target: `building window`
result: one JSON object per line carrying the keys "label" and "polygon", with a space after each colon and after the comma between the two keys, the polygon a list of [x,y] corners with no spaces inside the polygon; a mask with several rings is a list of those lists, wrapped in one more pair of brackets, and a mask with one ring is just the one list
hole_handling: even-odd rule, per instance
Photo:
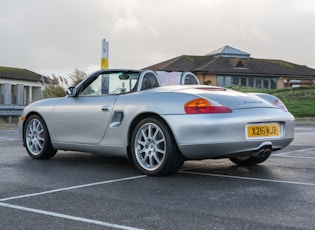
{"label": "building window", "polygon": [[258,88],[275,89],[277,86],[277,79],[275,78],[263,77],[259,78],[251,76],[243,76],[239,77],[233,76],[217,76],[217,86],[224,87],[230,86],[232,85],[236,85],[245,87]]}
{"label": "building window", "polygon": [[238,77],[232,77],[232,85],[240,85],[240,78]]}
{"label": "building window", "polygon": [[224,87],[225,85],[225,81],[224,83],[225,77],[226,76],[217,76],[217,86]]}
{"label": "building window", "polygon": [[255,88],[254,79],[253,78],[249,78],[248,81],[248,87]]}
{"label": "building window", "polygon": [[241,81],[240,85],[246,87],[247,85],[246,81],[247,82],[246,80],[248,79],[245,77],[241,77]]}
{"label": "building window", "polygon": [[276,89],[277,87],[277,82],[276,78],[271,78],[270,81],[271,85],[271,89]]}
{"label": "building window", "polygon": [[232,85],[232,77],[230,76],[218,76],[217,79],[217,86],[223,87],[227,86]]}
{"label": "building window", "polygon": [[256,82],[255,88],[261,88],[261,83],[262,79],[258,78],[255,79],[255,84]]}
{"label": "building window", "polygon": [[270,83],[269,79],[263,79],[264,85],[263,89],[264,88],[269,89],[270,88],[269,83]]}

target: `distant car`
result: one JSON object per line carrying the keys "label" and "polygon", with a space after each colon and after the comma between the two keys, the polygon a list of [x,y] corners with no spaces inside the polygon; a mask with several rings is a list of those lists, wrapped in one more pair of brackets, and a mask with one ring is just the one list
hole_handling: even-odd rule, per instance
{"label": "distant car", "polygon": [[90,75],[76,87],[70,87],[67,91],[67,97],[41,100],[26,106],[22,114],[19,127],[28,154],[34,159],[47,159],[53,157],[58,150],[69,150],[117,156],[128,157],[142,173],[154,176],[168,175],[177,172],[181,167],[185,160],[193,160],[227,158],[239,165],[254,165],[264,162],[270,155],[272,151],[279,150],[290,144],[294,137],[294,118],[279,99],[271,95],[265,94],[247,94],[219,87],[200,85],[195,75],[191,73],[178,73],[156,72],[148,70],[100,70]]}

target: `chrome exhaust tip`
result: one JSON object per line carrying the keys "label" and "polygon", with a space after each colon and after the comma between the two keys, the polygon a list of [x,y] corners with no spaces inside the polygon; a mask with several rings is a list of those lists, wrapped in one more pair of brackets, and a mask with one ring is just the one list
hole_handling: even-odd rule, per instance
{"label": "chrome exhaust tip", "polygon": [[251,156],[256,157],[262,157],[268,155],[270,155],[272,151],[272,147],[270,146],[264,146],[257,150],[252,153]]}

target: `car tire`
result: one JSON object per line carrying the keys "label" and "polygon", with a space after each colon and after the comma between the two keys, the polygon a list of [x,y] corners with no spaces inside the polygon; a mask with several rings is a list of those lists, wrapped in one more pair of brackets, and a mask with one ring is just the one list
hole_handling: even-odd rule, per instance
{"label": "car tire", "polygon": [[24,130],[24,140],[26,149],[28,153],[32,158],[37,159],[47,159],[51,158],[56,154],[57,150],[55,150],[52,146],[49,133],[46,125],[44,121],[40,116],[36,115],[32,115],[27,119]]}
{"label": "car tire", "polygon": [[184,158],[180,153],[174,138],[167,124],[161,119],[157,117],[152,117],[150,118],[146,118],[142,120],[138,123],[133,131],[131,139],[131,151],[132,159],[138,169],[143,173],[150,176],[164,176],[173,174],[177,172],[184,163]]}
{"label": "car tire", "polygon": [[229,158],[232,162],[240,166],[250,166],[259,164],[267,160],[271,154],[272,151],[268,148],[263,148],[259,150],[259,154],[256,155],[258,156],[247,156],[235,157]]}

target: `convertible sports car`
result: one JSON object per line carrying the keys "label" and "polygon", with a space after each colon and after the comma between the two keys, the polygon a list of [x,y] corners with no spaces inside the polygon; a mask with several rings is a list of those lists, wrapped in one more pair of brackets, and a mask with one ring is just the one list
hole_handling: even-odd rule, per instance
{"label": "convertible sports car", "polygon": [[117,70],[101,70],[94,73],[85,79],[76,87],[70,87],[67,91],[67,96],[62,98],[56,98],[37,101],[25,107],[18,125],[28,154],[34,159],[47,159],[53,157],[58,150],[70,150],[128,157],[142,173],[154,176],[168,175],[177,172],[186,160],[193,160],[227,158],[236,164],[244,166],[262,163],[269,157],[272,151],[281,149],[290,144],[294,137],[294,118],[279,99],[271,95],[265,94],[246,94],[219,87],[200,85],[195,75],[191,73],[165,72],[156,72],[148,70]]}

